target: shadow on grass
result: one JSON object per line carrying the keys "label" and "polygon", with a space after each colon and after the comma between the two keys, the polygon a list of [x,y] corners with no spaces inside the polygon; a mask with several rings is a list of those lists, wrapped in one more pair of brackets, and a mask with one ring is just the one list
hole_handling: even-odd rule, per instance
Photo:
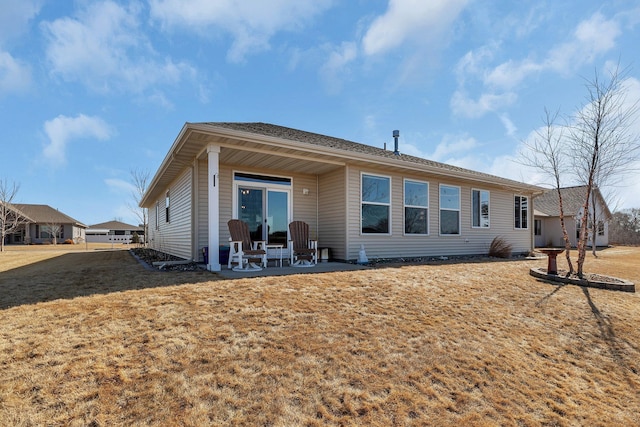
{"label": "shadow on grass", "polygon": [[110,251],[69,253],[0,273],[0,310],[18,306],[61,299],[72,299],[78,297],[151,288],[220,280],[217,275],[206,270],[179,272],[169,272],[151,271],[145,268],[127,251]]}
{"label": "shadow on grass", "polygon": [[617,338],[614,329],[613,324],[609,317],[602,313],[592,299],[588,287],[582,287],[582,290],[586,298],[599,330],[602,338],[606,343],[609,349],[612,358],[622,369],[629,385],[633,386],[634,384],[628,376],[627,373],[630,371],[637,375],[636,370],[628,365],[625,361],[623,343],[633,348],[637,351],[640,350],[637,346],[625,340],[621,340]]}

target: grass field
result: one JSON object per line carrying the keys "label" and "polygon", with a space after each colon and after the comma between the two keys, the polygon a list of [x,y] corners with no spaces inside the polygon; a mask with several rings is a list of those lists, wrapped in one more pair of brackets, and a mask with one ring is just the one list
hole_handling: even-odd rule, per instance
{"label": "grass field", "polygon": [[[529,267],[545,266],[544,260],[452,263],[439,265],[388,266],[361,271],[220,281],[210,272],[161,273],[145,270],[125,250],[13,247],[0,256],[0,426],[227,425],[316,426],[351,425],[640,425],[640,298],[635,294],[545,283],[528,276]],[[612,275],[640,283],[640,248],[605,249],[596,260],[589,255],[585,271]]]}

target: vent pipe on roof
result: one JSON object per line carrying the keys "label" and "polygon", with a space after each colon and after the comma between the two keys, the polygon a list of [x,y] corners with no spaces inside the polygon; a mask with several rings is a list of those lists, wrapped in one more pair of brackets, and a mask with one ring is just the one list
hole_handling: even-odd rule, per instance
{"label": "vent pipe on roof", "polygon": [[400,154],[398,146],[399,130],[393,130],[394,146],[394,154],[396,155],[400,155]]}

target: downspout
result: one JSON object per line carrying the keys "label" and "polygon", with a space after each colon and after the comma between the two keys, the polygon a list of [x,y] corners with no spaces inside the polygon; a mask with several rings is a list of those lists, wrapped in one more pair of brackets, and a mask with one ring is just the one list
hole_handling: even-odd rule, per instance
{"label": "downspout", "polygon": [[316,241],[319,241],[319,177],[320,176],[316,175]]}

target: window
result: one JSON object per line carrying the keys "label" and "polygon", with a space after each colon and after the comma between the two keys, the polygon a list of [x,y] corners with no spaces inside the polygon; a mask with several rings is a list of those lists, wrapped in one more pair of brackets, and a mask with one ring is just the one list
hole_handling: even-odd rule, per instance
{"label": "window", "polygon": [[440,235],[460,235],[460,188],[458,187],[445,185],[440,185]]}
{"label": "window", "polygon": [[489,191],[483,190],[477,190],[473,189],[472,192],[472,227],[477,228],[489,228],[490,224],[489,217]]}
{"label": "window", "polygon": [[55,225],[48,225],[36,226],[36,234],[37,238],[44,239],[53,239],[55,234],[55,239],[64,239],[64,228],[62,225],[58,225],[54,224]]}
{"label": "window", "polygon": [[429,231],[428,226],[428,183],[408,180],[404,181],[404,209],[405,221],[404,226],[405,230],[405,234],[416,234],[427,235]]}
{"label": "window", "polygon": [[156,203],[155,216],[155,227],[157,231],[159,228],[159,202]]}
{"label": "window", "polygon": [[535,220],[534,221],[534,232],[535,236],[541,236],[542,234],[542,220],[537,219]]}
{"label": "window", "polygon": [[514,229],[528,229],[528,197],[524,196],[514,196]]}
{"label": "window", "polygon": [[166,194],[165,212],[166,214],[166,221],[167,223],[170,222],[170,196],[168,191]]}
{"label": "window", "polygon": [[389,234],[390,212],[390,178],[372,175],[362,174],[361,181],[361,232],[364,234]]}
{"label": "window", "polygon": [[600,236],[604,236],[605,228],[605,226],[604,221],[600,220],[599,220],[597,224],[597,235]]}

